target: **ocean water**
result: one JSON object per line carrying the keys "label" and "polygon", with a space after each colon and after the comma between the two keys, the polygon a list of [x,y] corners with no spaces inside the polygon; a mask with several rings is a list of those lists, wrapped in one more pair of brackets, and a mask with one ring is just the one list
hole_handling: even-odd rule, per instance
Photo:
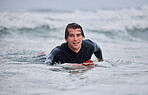
{"label": "ocean water", "polygon": [[[70,95],[136,95],[148,95],[148,52],[148,6],[143,6],[139,8],[122,9],[110,10],[105,10],[101,9],[96,11],[84,11],[78,10],[69,12],[65,11],[64,12],[58,11],[0,11],[0,95]],[[56,46],[64,42],[64,31],[67,24],[73,22],[75,22],[80,24],[83,28],[85,33],[86,39],[90,39],[98,43],[102,50],[103,54],[104,62],[98,63],[94,55],[91,59],[100,65],[90,69],[80,69],[72,70],[66,69],[62,67],[56,66],[50,66],[35,60],[37,54],[43,51],[47,54]]]}

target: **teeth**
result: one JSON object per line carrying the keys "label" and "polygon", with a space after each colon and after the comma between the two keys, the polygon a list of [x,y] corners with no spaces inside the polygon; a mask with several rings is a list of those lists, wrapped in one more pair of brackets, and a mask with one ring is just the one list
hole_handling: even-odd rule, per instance
{"label": "teeth", "polygon": [[72,43],[75,44],[80,44],[78,43]]}

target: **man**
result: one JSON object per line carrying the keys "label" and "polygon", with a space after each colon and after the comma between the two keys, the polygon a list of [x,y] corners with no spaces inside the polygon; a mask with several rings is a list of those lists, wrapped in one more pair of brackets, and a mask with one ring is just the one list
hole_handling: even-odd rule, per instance
{"label": "man", "polygon": [[67,41],[60,46],[58,46],[51,51],[51,52],[47,57],[45,63],[52,65],[56,64],[57,63],[79,63],[77,64],[83,63],[91,59],[92,54],[94,54],[97,58],[99,62],[102,61],[103,61],[101,49],[100,48],[97,44],[90,40],[89,39],[85,40],[84,41],[85,36],[83,32],[83,30],[81,26],[79,24],[75,23],[72,23],[68,24],[65,30],[65,40]]}

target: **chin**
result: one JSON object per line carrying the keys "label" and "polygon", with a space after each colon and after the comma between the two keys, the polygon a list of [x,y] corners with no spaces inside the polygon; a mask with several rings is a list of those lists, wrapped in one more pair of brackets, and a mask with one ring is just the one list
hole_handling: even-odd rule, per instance
{"label": "chin", "polygon": [[76,50],[77,50],[81,47],[79,46],[73,48]]}

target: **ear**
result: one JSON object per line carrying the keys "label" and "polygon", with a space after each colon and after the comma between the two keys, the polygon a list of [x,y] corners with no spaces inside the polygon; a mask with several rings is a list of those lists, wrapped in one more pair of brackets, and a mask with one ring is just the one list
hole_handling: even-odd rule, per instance
{"label": "ear", "polygon": [[82,40],[84,40],[84,37],[82,35]]}
{"label": "ear", "polygon": [[67,41],[69,40],[65,39],[66,42],[69,42]]}

